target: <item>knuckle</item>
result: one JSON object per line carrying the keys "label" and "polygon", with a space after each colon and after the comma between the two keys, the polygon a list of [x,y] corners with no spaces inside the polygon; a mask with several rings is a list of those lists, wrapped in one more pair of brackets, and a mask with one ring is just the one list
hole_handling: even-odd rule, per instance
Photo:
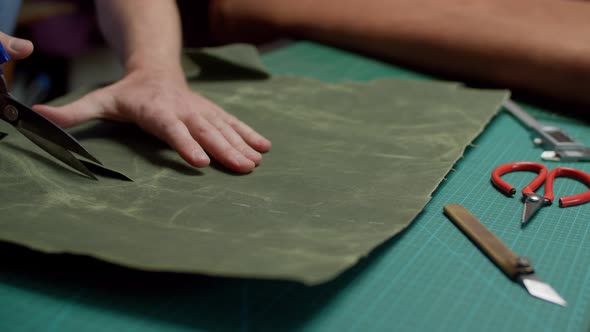
{"label": "knuckle", "polygon": [[181,132],[182,128],[181,123],[177,121],[162,121],[159,125],[159,130],[162,134],[168,138],[176,137]]}
{"label": "knuckle", "polygon": [[226,123],[233,127],[235,127],[239,125],[241,121],[236,117],[235,116],[228,113],[226,113],[225,120]]}
{"label": "knuckle", "polygon": [[209,124],[205,124],[202,120],[198,121],[200,120],[195,121],[195,128],[196,136],[200,137],[204,137],[211,136],[214,132],[216,130],[213,126]]}

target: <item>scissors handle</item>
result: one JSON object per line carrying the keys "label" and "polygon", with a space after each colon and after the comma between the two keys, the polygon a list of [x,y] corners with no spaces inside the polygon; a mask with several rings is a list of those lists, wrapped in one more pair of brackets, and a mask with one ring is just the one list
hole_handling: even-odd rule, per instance
{"label": "scissors handle", "polygon": [[[549,174],[546,180],[544,197],[553,202],[554,196],[553,188],[555,177],[568,177],[580,181],[590,188],[590,175],[577,169],[565,167],[559,167],[552,170]],[[579,194],[563,197],[559,199],[559,207],[566,207],[578,205],[590,202],[590,189],[584,192]]]}
{"label": "scissors handle", "polygon": [[525,187],[521,190],[523,195],[529,195],[534,194],[534,191],[541,186],[547,177],[548,171],[547,167],[539,163],[533,162],[511,162],[499,166],[494,169],[491,175],[492,184],[498,189],[506,195],[511,196],[516,193],[516,189],[511,185],[501,179],[501,176],[508,173],[518,171],[532,171],[539,174]]}

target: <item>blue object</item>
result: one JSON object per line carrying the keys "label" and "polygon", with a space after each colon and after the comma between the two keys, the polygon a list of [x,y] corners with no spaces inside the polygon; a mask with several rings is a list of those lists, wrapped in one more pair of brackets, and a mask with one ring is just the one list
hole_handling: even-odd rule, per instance
{"label": "blue object", "polygon": [[0,64],[3,64],[10,60],[10,56],[8,54],[5,50],[1,43],[0,44]]}

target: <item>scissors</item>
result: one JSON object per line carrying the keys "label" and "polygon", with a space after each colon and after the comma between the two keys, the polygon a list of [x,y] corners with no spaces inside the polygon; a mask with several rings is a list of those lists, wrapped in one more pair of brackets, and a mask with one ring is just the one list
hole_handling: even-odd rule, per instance
{"label": "scissors", "polygon": [[[511,185],[501,179],[501,175],[517,171],[531,171],[539,174],[526,186],[522,190],[522,199],[524,203],[524,208],[521,221],[521,226],[525,225],[541,207],[551,205],[554,199],[553,186],[556,177],[568,177],[580,181],[590,188],[590,175],[580,170],[567,167],[558,167],[549,172],[548,168],[540,163],[532,162],[511,162],[497,167],[493,170],[491,180],[493,185],[499,190],[508,196],[512,196],[516,193],[516,189]],[[590,189],[584,192],[574,195],[559,198],[559,207],[565,207],[574,206],[590,202]],[[545,182],[544,195],[535,194],[535,190],[539,188]]]}
{"label": "scissors", "polygon": [[[75,157],[71,152],[73,152],[99,165],[103,164],[91,154],[73,137],[51,121],[28,107],[22,104],[10,95],[2,70],[0,68],[0,118],[8,123],[32,142],[54,157],[89,177],[96,180],[95,176],[82,161]],[[11,59],[0,43],[0,66]],[[7,135],[0,132],[0,139]]]}
{"label": "scissors", "polygon": [[[580,181],[590,188],[590,174],[586,173],[574,168],[564,167],[560,167],[554,168],[550,173],[546,166],[537,162],[520,161],[518,162],[513,162],[498,166],[492,172],[492,184],[503,193],[509,196],[513,196],[516,192],[516,188],[500,178],[502,175],[513,172],[524,171],[536,172],[537,176],[527,186],[522,189],[522,199],[524,203],[524,209],[522,215],[521,226],[524,226],[537,212],[541,207],[551,205],[555,196],[553,193],[553,184],[556,177],[568,177]],[[568,207],[582,204],[590,202],[590,189],[582,193],[574,195],[559,198],[559,207]],[[545,182],[545,193],[541,196],[534,192]]]}

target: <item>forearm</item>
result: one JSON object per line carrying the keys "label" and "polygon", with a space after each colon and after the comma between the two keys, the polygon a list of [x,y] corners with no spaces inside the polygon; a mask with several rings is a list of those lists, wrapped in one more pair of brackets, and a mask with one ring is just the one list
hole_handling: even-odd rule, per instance
{"label": "forearm", "polygon": [[175,1],[169,0],[95,0],[99,24],[106,39],[116,51],[128,72],[138,69],[153,69],[162,70],[172,73],[181,73],[180,63],[181,41],[181,32],[179,16]]}
{"label": "forearm", "polygon": [[[253,36],[262,39],[270,35],[283,34],[320,41],[356,50],[458,79],[482,81],[517,90],[553,98],[590,105],[590,20],[590,5],[581,1],[527,0],[444,0],[422,0],[418,1],[398,0],[340,0],[337,5],[310,0],[277,0],[261,3],[255,0],[213,0],[212,33],[222,42],[247,40]],[[247,27],[249,35],[242,33]]]}

